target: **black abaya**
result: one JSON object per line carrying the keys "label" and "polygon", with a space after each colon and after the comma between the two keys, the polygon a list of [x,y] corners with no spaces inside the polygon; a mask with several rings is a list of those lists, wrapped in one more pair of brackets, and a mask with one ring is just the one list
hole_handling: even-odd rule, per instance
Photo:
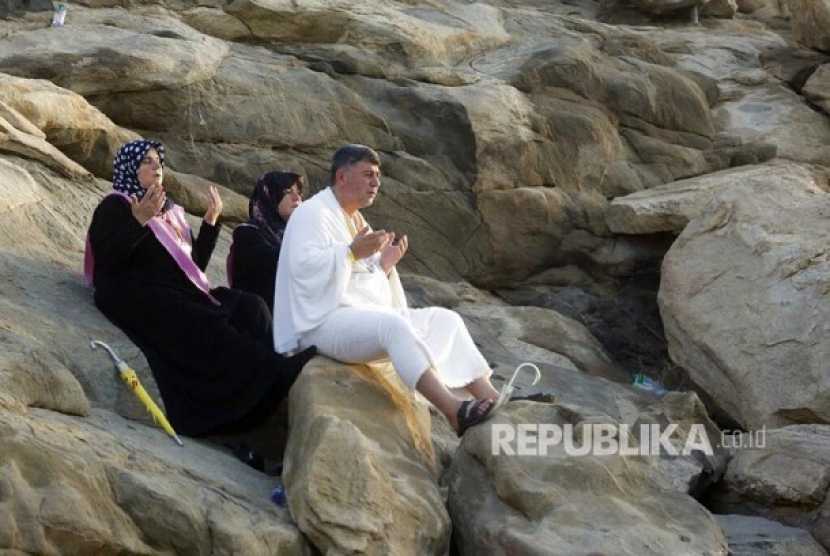
{"label": "black abaya", "polygon": [[[96,305],[139,346],[145,355],[158,384],[171,423],[181,434],[196,435],[243,430],[265,418],[287,394],[307,357],[284,358],[273,351],[270,313],[262,300],[254,295],[225,288],[210,290],[221,305],[217,306],[190,281],[172,257],[147,227],[142,227],[133,216],[128,202],[120,196],[110,195],[103,200],[95,212],[90,229],[90,240],[95,259],[94,277]],[[219,228],[203,222],[198,237],[193,243],[193,260],[201,269],[205,269],[215,246]]]}
{"label": "black abaya", "polygon": [[250,292],[259,295],[267,304],[269,311],[273,311],[273,305],[276,275],[280,249],[280,245],[275,246],[268,242],[260,229],[252,225],[240,225],[233,231],[232,258],[229,268],[229,279],[234,289]]}

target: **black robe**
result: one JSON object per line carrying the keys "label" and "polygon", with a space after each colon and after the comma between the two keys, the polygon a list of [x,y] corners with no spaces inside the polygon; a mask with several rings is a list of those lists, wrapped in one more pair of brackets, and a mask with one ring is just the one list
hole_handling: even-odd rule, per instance
{"label": "black robe", "polygon": [[[95,302],[99,309],[134,341],[146,356],[163,398],[169,420],[178,433],[189,435],[230,433],[247,429],[265,419],[287,394],[302,367],[299,361],[286,359],[273,351],[271,314],[258,296],[225,288],[210,290],[221,305],[217,306],[191,282],[149,228],[139,225],[125,199],[112,195],[105,198],[95,211],[90,229],[90,240],[95,259],[94,276]],[[219,228],[203,223],[193,246],[192,259],[202,270],[206,268],[217,241]]]}
{"label": "black robe", "polygon": [[273,312],[273,304],[277,267],[280,250],[280,246],[275,246],[268,242],[259,228],[252,225],[240,225],[233,231],[233,238],[231,260],[228,266],[229,280],[233,288],[253,293],[261,297],[268,304],[269,311]]}

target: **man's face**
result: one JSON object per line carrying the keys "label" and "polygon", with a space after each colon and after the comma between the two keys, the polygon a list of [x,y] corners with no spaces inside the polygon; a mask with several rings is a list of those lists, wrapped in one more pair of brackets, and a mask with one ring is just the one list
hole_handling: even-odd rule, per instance
{"label": "man's face", "polygon": [[372,205],[377,195],[380,185],[380,169],[378,165],[367,162],[359,162],[349,167],[343,168],[337,171],[337,186],[341,194],[341,203],[344,209],[348,211],[358,210]]}

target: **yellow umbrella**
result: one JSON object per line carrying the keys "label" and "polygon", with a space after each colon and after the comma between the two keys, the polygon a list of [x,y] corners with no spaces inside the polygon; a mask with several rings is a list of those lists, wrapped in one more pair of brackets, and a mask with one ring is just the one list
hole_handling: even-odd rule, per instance
{"label": "yellow umbrella", "polygon": [[120,377],[135,394],[144,405],[153,418],[180,447],[184,445],[160,409],[152,399],[139,381],[135,371],[128,366],[106,343],[97,340],[91,342],[91,348],[94,349],[98,346],[105,348],[112,357],[116,365]]}

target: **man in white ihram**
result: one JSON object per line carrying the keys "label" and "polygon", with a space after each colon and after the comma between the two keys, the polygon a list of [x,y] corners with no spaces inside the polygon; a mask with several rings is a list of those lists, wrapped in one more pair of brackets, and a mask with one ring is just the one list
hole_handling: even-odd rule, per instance
{"label": "man in white ihram", "polygon": [[[405,235],[395,242],[395,232],[372,231],[358,210],[373,204],[380,188],[380,159],[375,151],[363,145],[348,145],[335,152],[332,161],[330,186],[299,206],[291,216],[284,237],[278,265],[274,309],[274,339],[276,352],[284,352],[316,344],[319,353],[346,363],[367,363],[388,357],[405,384],[419,392],[443,413],[460,436],[466,429],[484,420],[494,410],[499,393],[490,382],[491,369],[475,346],[460,316],[444,308],[409,309],[395,266],[407,250],[408,240]],[[462,401],[448,389],[464,387],[475,399]]]}

